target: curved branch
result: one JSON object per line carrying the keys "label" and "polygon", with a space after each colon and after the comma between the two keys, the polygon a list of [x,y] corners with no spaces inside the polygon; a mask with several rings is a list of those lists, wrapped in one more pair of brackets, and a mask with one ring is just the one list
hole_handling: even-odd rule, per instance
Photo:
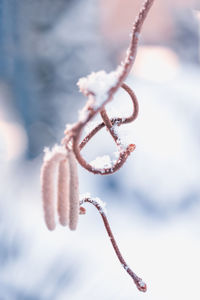
{"label": "curved branch", "polygon": [[[138,102],[135,94],[133,91],[127,84],[123,83],[121,87],[128,93],[131,98],[133,106],[133,111],[131,115],[131,116],[124,118],[111,118],[110,121],[112,124],[112,125],[116,124],[119,126],[123,124],[127,124],[134,121],[137,117],[138,116],[139,108]],[[83,139],[79,146],[81,151],[83,148],[92,137],[100,130],[105,127],[105,123],[103,122],[99,124]]]}
{"label": "curved branch", "polygon": [[[117,136],[112,127],[118,122],[117,125],[119,126],[124,123],[128,123],[132,121],[137,117],[138,111],[138,104],[135,95],[131,89],[125,84],[123,82],[127,76],[133,64],[136,53],[138,43],[138,39],[141,28],[154,0],[146,0],[136,19],[134,23],[131,41],[127,53],[127,55],[123,63],[116,72],[118,75],[118,79],[116,84],[107,92],[107,96],[105,100],[98,108],[94,109],[93,104],[95,100],[96,95],[92,92],[87,91],[88,101],[82,111],[83,113],[87,113],[84,119],[75,124],[73,128],[66,132],[66,136],[63,142],[67,149],[70,139],[72,142],[72,147],[78,161],[82,167],[95,174],[99,174],[106,175],[111,174],[117,171],[125,162],[130,153],[135,149],[135,145],[131,144],[124,150]],[[91,164],[87,163],[80,153],[80,151],[91,138],[104,126],[106,126],[111,134],[114,140],[118,147],[118,150],[120,154],[118,159],[114,165],[110,168],[104,168],[102,169],[94,168]],[[111,100],[114,94],[121,86],[127,91],[131,98],[133,102],[134,107],[134,111],[132,115],[124,120],[122,118],[110,119],[108,117],[105,109],[105,105]],[[84,127],[99,111],[103,119],[103,124],[99,124],[83,141],[79,147],[79,143],[80,137]]]}
{"label": "curved branch", "polygon": [[106,111],[104,107],[101,111],[101,116],[103,120],[106,127],[110,133],[113,138],[113,139],[118,146],[120,145],[119,139],[117,134],[115,132],[113,126],[116,123],[112,124],[112,123],[108,116]]}
{"label": "curved branch", "polygon": [[128,145],[126,149],[120,152],[119,157],[113,166],[108,168],[96,168],[94,167],[85,160],[80,153],[79,145],[78,144],[78,140],[76,136],[73,140],[73,150],[75,154],[77,159],[81,166],[94,174],[109,175],[114,173],[121,168],[126,161],[128,157],[135,149],[135,145],[133,144]]}
{"label": "curved branch", "polygon": [[108,235],[113,247],[116,254],[119,260],[123,267],[132,278],[138,289],[139,290],[143,292],[146,292],[147,288],[146,284],[142,281],[142,279],[135,274],[130,268],[127,264],[122,255],[117,244],[111,229],[107,218],[102,207],[101,206],[98,202],[90,198],[86,198],[81,201],[80,200],[80,205],[81,205],[86,202],[93,204],[97,209],[99,212],[102,218]]}
{"label": "curved branch", "polygon": [[[83,129],[86,124],[84,124],[81,126],[77,127],[76,133],[73,138],[73,150],[80,165],[86,169],[94,174],[109,175],[114,173],[121,168],[126,161],[131,152],[135,149],[135,145],[131,144],[125,149],[122,148],[117,135],[113,131],[112,126],[116,124],[118,126],[129,123],[135,120],[138,114],[139,107],[137,99],[134,93],[129,86],[123,83],[122,87],[130,96],[132,101],[133,107],[133,111],[132,115],[126,118],[115,118],[110,120],[107,115],[107,114],[104,108],[101,112],[101,115],[104,121],[105,122],[101,123],[88,134],[79,146],[79,140]],[[102,127],[106,126],[110,132],[114,140],[119,148],[119,157],[112,167],[108,168],[99,169],[94,167],[90,164],[86,162],[86,161],[81,154],[80,151],[86,144]]]}
{"label": "curved branch", "polygon": [[127,77],[133,65],[136,55],[139,37],[139,35],[141,31],[142,26],[145,20],[154,1],[155,0],[145,0],[145,1],[135,21],[134,21],[132,33],[130,44],[128,48],[127,55],[124,61],[121,66],[122,68],[121,75],[120,75],[118,80],[114,87],[113,87],[109,90],[107,99],[104,102],[102,106],[103,106],[108,103],[112,99],[113,95],[118,89],[122,84],[123,82]]}

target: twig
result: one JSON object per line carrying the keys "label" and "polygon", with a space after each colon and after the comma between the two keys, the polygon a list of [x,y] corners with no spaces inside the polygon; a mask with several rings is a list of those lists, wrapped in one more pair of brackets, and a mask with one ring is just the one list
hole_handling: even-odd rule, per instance
{"label": "twig", "polygon": [[[131,152],[135,149],[135,145],[131,144],[125,149],[121,144],[117,134],[113,129],[114,125],[120,126],[127,123],[134,121],[138,113],[138,105],[136,97],[130,87],[123,82],[128,75],[132,67],[136,55],[139,36],[143,23],[154,1],[155,0],[146,0],[135,21],[133,26],[132,35],[130,43],[125,60],[116,70],[113,74],[115,74],[117,79],[114,85],[111,86],[108,90],[105,98],[99,107],[94,107],[97,96],[93,90],[87,89],[87,85],[80,88],[84,95],[88,96],[88,100],[82,111],[85,115],[84,119],[79,121],[71,128],[66,130],[63,142],[68,149],[69,142],[71,141],[73,150],[78,161],[82,167],[95,174],[107,175],[116,172],[124,164]],[[108,129],[118,148],[119,156],[115,164],[110,168],[106,168],[103,173],[101,169],[95,168],[84,159],[81,154],[80,151],[86,144],[98,131],[105,126]],[[130,96],[134,106],[134,111],[131,117],[125,119],[119,118],[109,119],[106,111],[105,106],[113,97],[115,93],[121,86]],[[96,116],[98,112],[100,112],[103,122],[90,132],[79,145],[79,141],[84,128],[88,122],[92,120]],[[83,81],[87,83],[87,78]]]}
{"label": "twig", "polygon": [[[94,174],[108,175],[113,173],[119,170],[123,165],[126,161],[131,152],[135,150],[135,144],[130,144],[125,150],[120,143],[120,139],[117,136],[112,129],[114,125],[121,126],[122,124],[126,124],[134,121],[137,117],[139,108],[137,99],[134,93],[130,87],[123,82],[122,87],[128,94],[131,98],[133,105],[133,112],[130,117],[122,118],[117,118],[109,119],[105,109],[101,109],[101,115],[104,121],[104,122],[100,124],[89,133],[83,140],[79,146],[79,141],[82,130],[78,125],[76,130],[75,128],[75,133],[71,132],[72,135],[74,135],[73,144],[73,149],[77,159],[81,166]],[[102,173],[102,169],[94,168],[91,164],[87,163],[81,154],[80,151],[93,136],[101,129],[106,126],[107,127],[118,147],[119,151],[119,156],[116,162],[112,167],[103,169],[105,170]]]}
{"label": "twig", "polygon": [[[133,111],[131,115],[131,116],[124,118],[119,118],[121,117],[109,119],[111,120],[112,125],[117,124],[117,126],[119,126],[123,124],[127,124],[134,121],[137,117],[138,115],[139,107],[138,102],[136,96],[130,87],[124,83],[123,82],[122,87],[127,93],[128,93],[131,98],[133,106]],[[99,124],[83,139],[79,146],[79,147],[81,151],[84,147],[93,136],[100,130],[104,127],[105,127],[105,123],[103,122]]]}
{"label": "twig", "polygon": [[[75,230],[78,222],[78,218],[79,214],[85,214],[86,210],[81,205],[86,202],[92,203],[98,210],[103,220],[107,232],[118,259],[124,268],[131,277],[140,291],[145,292],[147,288],[145,283],[131,270],[123,258],[115,240],[106,216],[100,203],[89,197],[85,197],[79,203],[77,160],[83,168],[95,174],[107,175],[113,173],[120,169],[126,161],[131,152],[135,149],[135,144],[129,144],[126,148],[122,143],[116,131],[116,126],[120,126],[134,121],[137,117],[139,108],[137,98],[132,90],[124,81],[128,75],[135,59],[139,35],[141,28],[146,17],[154,0],[146,0],[136,19],[133,27],[132,36],[125,60],[114,72],[106,73],[102,71],[89,75],[89,77],[81,79],[79,85],[81,92],[89,98],[82,111],[83,117],[76,123],[65,131],[65,136],[60,147],[56,145],[51,151],[47,150],[41,170],[42,194],[45,219],[46,224],[49,230],[54,230],[56,225],[55,223],[54,202],[55,191],[54,182],[56,171],[58,171],[57,200],[57,206],[60,224],[64,226],[69,225],[70,230]],[[117,146],[119,155],[115,163],[109,167],[97,168],[87,162],[81,154],[81,151],[97,132],[106,127]],[[105,107],[108,102],[112,100],[115,93],[121,86],[129,95],[132,101],[133,109],[132,114],[126,118],[118,117],[109,119]],[[103,122],[99,124],[79,143],[84,127],[100,112]],[[100,91],[103,86],[103,92],[98,94],[100,85]],[[102,80],[103,75],[103,81],[99,84],[99,78]],[[92,85],[90,80],[92,77]]]}
{"label": "twig", "polygon": [[104,224],[105,227],[115,252],[119,260],[123,267],[132,278],[138,289],[139,290],[143,292],[146,292],[147,288],[146,284],[142,281],[142,279],[135,274],[130,268],[127,264],[122,255],[117,244],[113,234],[110,227],[109,223],[103,208],[100,204],[100,203],[91,198],[85,198],[80,201],[80,204],[80,210],[84,209],[81,206],[82,205],[86,202],[93,204],[96,207],[100,214],[103,220]]}

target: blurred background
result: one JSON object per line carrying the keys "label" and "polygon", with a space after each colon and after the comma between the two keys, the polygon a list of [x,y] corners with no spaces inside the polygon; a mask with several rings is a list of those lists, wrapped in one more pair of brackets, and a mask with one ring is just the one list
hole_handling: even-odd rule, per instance
{"label": "blurred background", "polygon": [[[153,300],[200,299],[199,282],[200,272],[200,120],[200,0],[156,0],[142,30],[136,61],[127,82],[136,93],[140,107],[139,117],[133,124],[121,126],[120,130],[122,138],[136,143],[136,149],[122,169],[112,176],[95,176],[80,168],[80,193],[88,192],[106,202],[109,219],[120,248],[130,267],[148,283],[148,294],[139,293],[115,256],[100,218],[94,208],[87,207],[87,215],[81,216],[76,233],[58,226],[55,232],[48,232],[44,224],[40,192],[40,170],[45,146],[51,147],[62,138],[66,123],[76,122],[79,110],[83,107],[86,100],[79,92],[76,83],[79,78],[93,71],[104,70],[109,71],[114,70],[124,57],[129,41],[133,22],[143,0],[56,0],[0,0],[0,160],[1,164],[0,181],[0,300],[79,300],[92,299],[115,300],[144,299]],[[99,155],[113,154],[116,150],[107,132],[102,130],[83,151],[89,162]],[[125,116],[130,114],[130,101],[124,91],[119,91],[107,108],[110,116]]]}

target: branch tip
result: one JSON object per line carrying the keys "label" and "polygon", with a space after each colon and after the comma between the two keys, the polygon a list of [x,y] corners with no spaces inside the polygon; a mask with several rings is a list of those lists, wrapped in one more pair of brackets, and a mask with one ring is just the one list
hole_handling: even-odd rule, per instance
{"label": "branch tip", "polygon": [[92,204],[96,207],[100,214],[103,220],[103,222],[110,240],[116,254],[119,260],[123,267],[126,271],[132,278],[135,284],[139,291],[144,292],[146,292],[147,288],[146,284],[142,281],[142,279],[137,276],[130,268],[127,264],[122,255],[119,249],[113,234],[111,229],[107,218],[104,212],[104,207],[100,204],[102,203],[97,202],[91,198],[84,198],[80,201],[80,205],[82,205],[87,202]]}

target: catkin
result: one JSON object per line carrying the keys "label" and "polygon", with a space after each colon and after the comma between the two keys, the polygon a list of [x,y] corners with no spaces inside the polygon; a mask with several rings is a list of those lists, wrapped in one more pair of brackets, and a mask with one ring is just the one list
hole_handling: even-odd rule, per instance
{"label": "catkin", "polygon": [[74,154],[71,150],[69,153],[69,159],[70,179],[70,206],[69,223],[69,227],[71,230],[75,230],[77,226],[79,214],[79,188],[78,177],[77,162]]}
{"label": "catkin", "polygon": [[51,156],[51,158],[45,161],[44,161],[43,165],[41,169],[41,175],[42,195],[43,202],[44,216],[45,222],[49,230],[54,230],[56,226],[55,221],[55,203],[54,199],[55,195],[55,177],[57,168],[59,161],[64,159],[66,157],[62,154],[60,153],[56,153]]}
{"label": "catkin", "polygon": [[70,206],[69,199],[69,192],[70,194],[69,187],[69,183],[70,185],[69,178],[69,161],[67,157],[65,160],[60,161],[58,171],[58,193],[57,197],[58,202],[57,207],[59,219],[60,224],[64,226],[68,225],[69,221],[69,204]]}

